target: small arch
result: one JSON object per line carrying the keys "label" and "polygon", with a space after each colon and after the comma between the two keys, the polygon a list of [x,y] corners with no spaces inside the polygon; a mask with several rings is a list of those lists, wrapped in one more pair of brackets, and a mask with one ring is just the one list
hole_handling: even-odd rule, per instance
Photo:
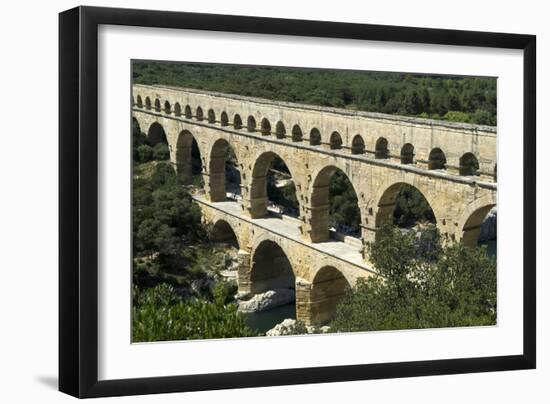
{"label": "small arch", "polygon": [[353,139],[352,142],[352,146],[351,148],[352,154],[364,154],[365,152],[365,143],[361,135],[357,134]]}
{"label": "small arch", "polygon": [[282,121],[278,121],[276,125],[276,137],[279,139],[285,138],[286,134],[286,131],[285,126]]}
{"label": "small arch", "polygon": [[402,147],[400,155],[401,160],[401,164],[413,164],[414,162],[414,158],[415,154],[414,151],[414,147],[411,143],[407,143]]}
{"label": "small arch", "polygon": [[207,115],[208,119],[208,123],[212,124],[216,122],[216,120],[215,113],[213,109],[209,109]]}
{"label": "small arch", "polygon": [[238,130],[242,129],[242,120],[239,114],[235,114],[233,122],[233,127]]}
{"label": "small arch", "polygon": [[432,149],[429,155],[428,169],[432,170],[441,169],[446,169],[446,159],[445,155],[441,149],[439,148],[435,148],[433,149]]}
{"label": "small arch", "polygon": [[302,131],[299,125],[297,125],[297,124],[293,126],[292,131],[292,141],[295,142],[299,142],[303,140],[303,136]]}
{"label": "small arch", "polygon": [[275,242],[271,240],[262,240],[255,249],[252,256],[250,275],[250,289],[252,294],[257,294],[265,292],[269,290],[286,289],[295,290],[295,278],[292,264],[283,249]]}
{"label": "small arch", "polygon": [[151,99],[147,96],[145,100],[145,105],[147,110],[151,110],[152,106]]}
{"label": "small arch", "polygon": [[166,114],[170,114],[171,112],[171,106],[169,102],[170,101],[165,101],[164,106],[164,111]]}
{"label": "small arch", "polygon": [[202,121],[203,119],[203,111],[201,107],[199,105],[196,110],[196,118],[198,121]]}
{"label": "small arch", "polygon": [[174,112],[176,116],[181,116],[182,113],[181,106],[177,101],[174,106]]}
{"label": "small arch", "polygon": [[330,144],[330,149],[335,150],[341,149],[343,143],[341,135],[336,131],[335,131],[331,134],[329,142]]}
{"label": "small arch", "polygon": [[239,249],[239,244],[238,239],[235,232],[229,223],[223,219],[219,219],[213,226],[210,232],[210,238],[213,242],[222,243],[226,244],[234,248]]}
{"label": "small arch", "polygon": [[494,180],[496,183],[497,179],[497,165],[495,162],[494,171]]}
{"label": "small arch", "polygon": [[317,325],[321,325],[325,324],[334,318],[337,306],[351,288],[347,280],[341,271],[332,266],[324,266],[316,274],[312,282],[310,298],[311,306],[311,323]]}
{"label": "small arch", "polygon": [[188,105],[186,105],[184,112],[186,120],[187,119],[191,119],[192,117],[192,111],[190,106]]}
{"label": "small arch", "polygon": [[224,110],[221,114],[220,118],[220,122],[221,126],[228,126],[229,124],[228,116],[226,112]]}
{"label": "small arch", "polygon": [[161,112],[161,104],[159,99],[157,99],[159,98],[155,99],[154,106],[156,112]]}
{"label": "small arch", "polygon": [[478,169],[479,171],[479,163],[477,157],[473,153],[467,152],[460,157],[459,163],[460,167],[459,168],[459,174],[463,176],[478,176],[479,174]]}
{"label": "small arch", "polygon": [[250,132],[255,132],[256,130],[256,121],[254,117],[253,116],[249,116],[247,120],[247,131]]}
{"label": "small arch", "polygon": [[265,136],[269,136],[271,133],[271,126],[269,121],[267,118],[263,118],[261,122],[261,134]]}
{"label": "small arch", "polygon": [[378,159],[388,159],[389,157],[388,142],[386,138],[382,137],[381,137],[376,141],[375,150],[375,158]]}
{"label": "small arch", "polygon": [[139,94],[137,97],[137,105],[139,108],[143,108],[143,103],[142,98]]}
{"label": "small arch", "polygon": [[316,128],[312,128],[310,132],[310,145],[315,146],[321,145],[322,138],[321,137],[320,131]]}

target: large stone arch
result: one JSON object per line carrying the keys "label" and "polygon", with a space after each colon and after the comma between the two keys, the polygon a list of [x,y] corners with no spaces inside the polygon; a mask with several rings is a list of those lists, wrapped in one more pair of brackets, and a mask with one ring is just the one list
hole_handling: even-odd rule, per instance
{"label": "large stone arch", "polygon": [[250,181],[249,204],[249,213],[252,218],[259,218],[264,217],[267,213],[268,198],[267,191],[267,182],[268,172],[274,160],[277,158],[281,159],[287,167],[293,180],[296,182],[296,178],[293,174],[298,171],[293,169],[292,164],[293,160],[290,158],[286,158],[272,151],[269,151],[261,153],[255,157]]}
{"label": "large stone arch", "polygon": [[238,161],[240,161],[237,149],[231,145],[227,139],[223,138],[218,138],[211,144],[208,159],[208,195],[211,202],[220,202],[226,200],[227,185],[226,182],[226,159],[230,150],[232,151]]}
{"label": "large stone arch", "polygon": [[320,325],[325,324],[333,318],[338,304],[349,290],[351,289],[351,285],[342,271],[333,266],[328,265],[322,267],[315,273],[309,289],[309,296],[305,299],[297,296],[297,301],[304,301],[308,302],[309,308],[309,324]]}
{"label": "large stone arch", "polygon": [[363,223],[363,212],[360,206],[357,189],[349,175],[341,168],[336,165],[331,164],[321,168],[312,178],[312,186],[309,201],[309,210],[308,219],[309,223],[308,230],[308,234],[304,234],[305,238],[314,243],[328,241],[330,238],[329,225],[330,211],[329,196],[330,182],[332,175],[338,171],[345,175],[349,181],[358,200],[358,206],[360,214],[360,222]]}
{"label": "large stone arch", "polygon": [[197,138],[188,130],[185,129],[180,131],[176,139],[175,149],[172,154],[172,160],[176,167],[177,174],[181,183],[186,184],[191,184],[193,176],[192,155],[193,143],[195,142],[201,157],[201,173],[202,171],[202,158],[204,154],[203,150],[202,150]]}
{"label": "large stone arch", "polygon": [[255,294],[261,293],[268,290],[283,289],[295,289],[295,284],[296,280],[294,268],[289,255],[278,242],[269,238],[263,238],[258,240],[253,249],[251,255],[250,273],[249,277],[250,293]]}
{"label": "large stone arch", "polygon": [[238,236],[238,234],[233,227],[229,222],[223,219],[217,219],[213,224],[210,231],[210,239],[215,242],[225,243],[230,245],[238,249],[240,248],[240,242]]}
{"label": "large stone arch", "polygon": [[396,204],[396,200],[403,186],[409,186],[415,188],[424,197],[434,214],[436,225],[440,224],[437,205],[433,202],[430,191],[429,189],[421,184],[412,183],[402,179],[397,179],[380,187],[379,191],[375,198],[375,226],[378,228],[386,224],[393,222],[393,216]]}
{"label": "large stone arch", "polygon": [[496,206],[496,195],[487,195],[483,197],[472,201],[464,210],[457,224],[457,232],[455,236],[456,239],[461,241],[465,245],[471,247],[477,246],[479,236],[484,219],[492,208]]}
{"label": "large stone arch", "polygon": [[163,126],[157,121],[153,121],[149,127],[147,133],[147,138],[149,142],[153,145],[155,145],[159,143],[163,143],[168,144],[167,138],[167,134]]}

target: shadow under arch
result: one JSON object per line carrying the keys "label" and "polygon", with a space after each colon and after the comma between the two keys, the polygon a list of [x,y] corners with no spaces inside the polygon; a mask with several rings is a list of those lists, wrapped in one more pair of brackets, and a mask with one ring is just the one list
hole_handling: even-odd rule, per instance
{"label": "shadow under arch", "polygon": [[176,171],[179,181],[183,184],[188,185],[195,182],[199,185],[202,185],[202,163],[201,152],[197,142],[193,134],[187,130],[183,130],[178,135],[176,143],[175,157]]}
{"label": "shadow under arch", "polygon": [[253,251],[252,256],[250,275],[250,290],[252,294],[256,294],[265,292],[269,290],[284,289],[295,291],[295,277],[292,265],[287,255],[281,246],[272,240],[267,239],[260,242]]}
{"label": "shadow under arch", "polygon": [[332,266],[324,266],[316,273],[311,284],[310,300],[310,320],[312,324],[319,325],[325,324],[334,318],[337,306],[351,288],[351,286],[341,271]]}
{"label": "shadow under arch", "polygon": [[153,146],[160,143],[168,144],[167,139],[166,133],[162,125],[155,121],[150,126],[147,133],[147,138],[149,142]]}
{"label": "shadow under arch", "polygon": [[224,219],[218,219],[212,227],[210,234],[210,240],[214,242],[227,244],[239,250],[239,243],[237,235],[230,224]]}
{"label": "shadow under arch", "polygon": [[220,138],[214,142],[210,151],[208,173],[209,171],[209,197],[212,202],[226,201],[228,192],[235,196],[240,195],[241,174],[238,168],[238,161],[234,150],[227,140]]}
{"label": "shadow under arch", "polygon": [[[321,169],[314,178],[310,201],[311,205],[310,224],[310,239],[312,243],[328,241],[330,238],[330,225],[334,226],[337,232],[351,234],[352,230],[345,229],[354,225],[353,236],[360,236],[360,225],[362,221],[362,215],[358,204],[357,193],[355,187],[348,176],[339,168],[330,164]],[[338,183],[330,184],[334,176]],[[344,219],[347,223],[338,223]],[[341,202],[345,202],[344,206],[340,205]],[[343,210],[337,212],[335,208]],[[330,217],[334,214],[335,218]]]}
{"label": "shadow under arch", "polygon": [[[249,213],[252,218],[258,218],[265,217],[268,212],[268,202],[269,204],[268,187],[269,175],[275,162],[283,167],[275,167],[278,171],[285,170],[288,172],[288,181],[292,181],[293,176],[292,172],[283,159],[275,152],[268,151],[261,154],[256,158],[253,169],[250,190],[250,208]],[[294,187],[295,208],[299,213],[299,203],[296,197],[296,192]],[[290,186],[294,186],[293,181]]]}

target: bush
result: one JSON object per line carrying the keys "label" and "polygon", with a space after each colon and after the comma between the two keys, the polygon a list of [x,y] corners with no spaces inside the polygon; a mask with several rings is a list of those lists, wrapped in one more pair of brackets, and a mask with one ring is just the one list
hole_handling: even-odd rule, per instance
{"label": "bush", "polygon": [[[340,332],[451,327],[492,325],[496,324],[496,261],[488,257],[483,248],[469,248],[459,243],[427,250],[427,255],[423,256],[418,253],[416,237],[410,233],[405,234],[393,227],[387,226],[380,229],[376,242],[369,246],[371,260],[381,276],[376,276],[359,280],[355,287],[347,294],[337,306],[335,318],[331,324],[331,331]],[[428,236],[430,243],[434,241],[434,233]]]}
{"label": "bush", "polygon": [[138,161],[142,163],[144,163],[152,160],[153,158],[153,150],[149,145],[143,144],[137,147],[137,151]]}
{"label": "bush", "polygon": [[153,148],[153,156],[154,160],[160,161],[167,160],[170,158],[170,154],[169,149],[167,144],[163,143],[157,143]]}
{"label": "bush", "polygon": [[198,300],[183,302],[172,286],[162,284],[153,288],[142,291],[135,286],[133,290],[133,342],[141,342],[175,340],[223,338],[240,337],[248,337],[257,335],[246,325],[244,316],[237,311],[237,305],[225,303],[227,297],[221,289],[215,292],[215,298],[213,302]]}

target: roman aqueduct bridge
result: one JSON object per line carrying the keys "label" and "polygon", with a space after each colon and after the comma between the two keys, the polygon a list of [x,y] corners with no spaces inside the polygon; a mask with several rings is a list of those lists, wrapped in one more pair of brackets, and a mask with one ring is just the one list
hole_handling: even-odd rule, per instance
{"label": "roman aqueduct bridge", "polygon": [[[194,139],[200,152],[205,192],[195,197],[203,212],[204,220],[213,226],[213,233],[219,240],[235,235],[239,249],[239,291],[255,293],[278,287],[296,287],[297,318],[308,324],[322,323],[329,319],[339,297],[359,278],[374,275],[364,246],[375,238],[377,228],[392,219],[396,198],[403,184],[413,185],[423,194],[434,212],[437,226],[445,240],[459,240],[468,245],[476,245],[482,223],[489,210],[496,205],[496,128],[491,127],[313,106],[195,90],[162,86],[133,85],[132,116],[153,143],[166,138],[170,149],[171,161],[182,181],[191,181],[191,152]],[[332,239],[329,229],[329,180],[337,170],[343,171],[353,185],[361,214],[361,239]],[[276,218],[269,216],[266,185],[269,166],[277,156],[283,160],[291,173],[299,203],[299,218]],[[225,161],[228,148],[233,148],[241,177],[241,201],[226,200]]]}

